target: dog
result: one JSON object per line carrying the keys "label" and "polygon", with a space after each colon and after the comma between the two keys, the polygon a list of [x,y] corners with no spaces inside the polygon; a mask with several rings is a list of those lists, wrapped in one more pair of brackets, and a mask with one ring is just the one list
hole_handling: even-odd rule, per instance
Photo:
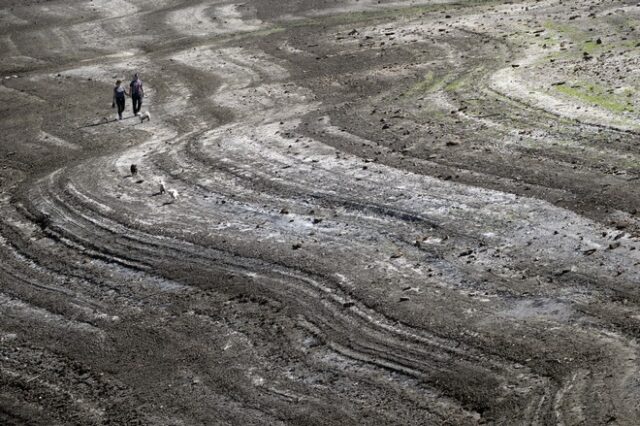
{"label": "dog", "polygon": [[148,111],[145,112],[139,115],[140,119],[141,124],[142,123],[146,120],[150,121],[151,115]]}
{"label": "dog", "polygon": [[135,177],[137,175],[138,171],[137,165],[135,164],[131,164],[130,169],[132,178],[133,177]]}
{"label": "dog", "polygon": [[178,197],[178,191],[174,189],[169,189],[171,190],[168,190],[169,195],[171,196],[172,200],[176,200]]}

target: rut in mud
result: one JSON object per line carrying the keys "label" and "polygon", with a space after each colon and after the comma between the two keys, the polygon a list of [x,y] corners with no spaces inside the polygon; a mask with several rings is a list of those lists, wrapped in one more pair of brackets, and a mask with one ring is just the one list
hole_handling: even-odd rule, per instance
{"label": "rut in mud", "polygon": [[[640,257],[640,189],[639,8],[635,1],[496,1],[270,0],[239,2],[174,0],[4,1],[0,8],[0,132],[0,424],[343,424],[636,424],[639,413]],[[153,115],[144,123],[132,116],[130,99],[122,122],[110,108],[112,83],[140,71],[146,91],[143,109]],[[178,196],[160,193],[160,181]]]}

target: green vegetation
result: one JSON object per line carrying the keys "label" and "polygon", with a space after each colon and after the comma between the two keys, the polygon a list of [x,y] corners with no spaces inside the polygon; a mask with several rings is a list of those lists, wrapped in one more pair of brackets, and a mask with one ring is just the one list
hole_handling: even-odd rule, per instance
{"label": "green vegetation", "polygon": [[425,93],[431,93],[440,90],[444,86],[445,82],[445,77],[436,77],[431,71],[425,75],[423,79],[414,85],[405,92],[406,96],[419,95]]}
{"label": "green vegetation", "polygon": [[572,26],[565,23],[557,23],[552,21],[548,21],[543,24],[543,26],[545,29],[553,32],[565,34],[571,38],[572,40],[577,41],[584,37],[585,32],[577,28]]}
{"label": "green vegetation", "polygon": [[247,38],[252,38],[265,37],[274,34],[280,33],[285,31],[285,28],[278,26],[273,26],[261,29],[242,32],[235,33],[230,39],[237,40]]}
{"label": "green vegetation", "polygon": [[593,55],[603,50],[603,45],[597,43],[594,34],[566,24],[560,24],[552,22],[545,22],[544,27],[548,32],[548,38],[544,42],[549,46],[556,46],[563,42],[567,42],[566,51],[556,52],[545,58],[547,60],[551,59],[570,58],[577,58],[582,56],[584,52]]}
{"label": "green vegetation", "polygon": [[577,99],[586,103],[600,107],[615,113],[621,113],[633,110],[628,103],[626,96],[619,95],[608,92],[603,88],[594,84],[586,85],[562,85],[554,86],[556,91],[567,96]]}
{"label": "green vegetation", "polygon": [[558,46],[563,40],[568,43],[573,43],[567,45],[567,51],[563,52],[557,52],[553,55],[550,55],[547,59],[553,58],[570,57],[580,55],[584,52],[591,54],[595,54],[606,50],[617,49],[632,49],[637,47],[638,39],[610,41],[605,39],[602,44],[597,44],[597,36],[592,32],[585,31],[570,25],[557,23],[549,21],[543,25],[548,33],[543,42],[549,46]]}
{"label": "green vegetation", "polygon": [[468,82],[468,76],[462,78],[454,80],[446,85],[444,89],[451,92],[457,91],[463,88]]}
{"label": "green vegetation", "polygon": [[444,89],[445,90],[451,92],[458,91],[468,86],[473,86],[473,83],[479,81],[482,77],[485,72],[485,68],[481,66],[480,67],[472,69],[462,77],[453,80],[448,82]]}
{"label": "green vegetation", "polygon": [[406,96],[413,96],[428,93],[432,93],[441,90],[449,92],[459,91],[472,83],[476,78],[480,78],[480,76],[484,70],[481,66],[480,68],[474,69],[460,77],[453,74],[449,74],[441,76],[437,76],[430,72],[425,75],[423,79],[412,86],[403,94]]}
{"label": "green vegetation", "polygon": [[601,49],[601,45],[597,44],[595,41],[589,40],[582,45],[582,51],[587,53],[592,54],[596,52]]}

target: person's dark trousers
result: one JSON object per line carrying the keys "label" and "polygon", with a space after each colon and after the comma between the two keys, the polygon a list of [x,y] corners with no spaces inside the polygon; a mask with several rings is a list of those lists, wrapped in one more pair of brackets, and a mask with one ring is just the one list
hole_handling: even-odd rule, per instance
{"label": "person's dark trousers", "polygon": [[138,95],[132,95],[133,111],[134,115],[137,115],[141,109],[142,101],[142,96]]}
{"label": "person's dark trousers", "polygon": [[116,100],[118,113],[119,118],[122,119],[122,114],[125,109],[125,99],[123,96],[121,99],[117,98]]}

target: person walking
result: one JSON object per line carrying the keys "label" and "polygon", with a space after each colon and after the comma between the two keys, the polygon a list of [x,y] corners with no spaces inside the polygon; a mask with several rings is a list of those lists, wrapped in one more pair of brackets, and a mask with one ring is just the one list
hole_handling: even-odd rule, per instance
{"label": "person walking", "polygon": [[122,120],[122,114],[125,109],[125,96],[129,96],[126,90],[122,85],[122,80],[117,80],[113,91],[113,95],[112,108],[115,108],[117,105],[118,116],[118,120]]}
{"label": "person walking", "polygon": [[139,74],[135,73],[133,79],[130,84],[130,92],[132,100],[133,106],[133,111],[134,115],[138,116],[141,109],[142,102],[144,95],[143,84],[141,79],[140,81]]}

